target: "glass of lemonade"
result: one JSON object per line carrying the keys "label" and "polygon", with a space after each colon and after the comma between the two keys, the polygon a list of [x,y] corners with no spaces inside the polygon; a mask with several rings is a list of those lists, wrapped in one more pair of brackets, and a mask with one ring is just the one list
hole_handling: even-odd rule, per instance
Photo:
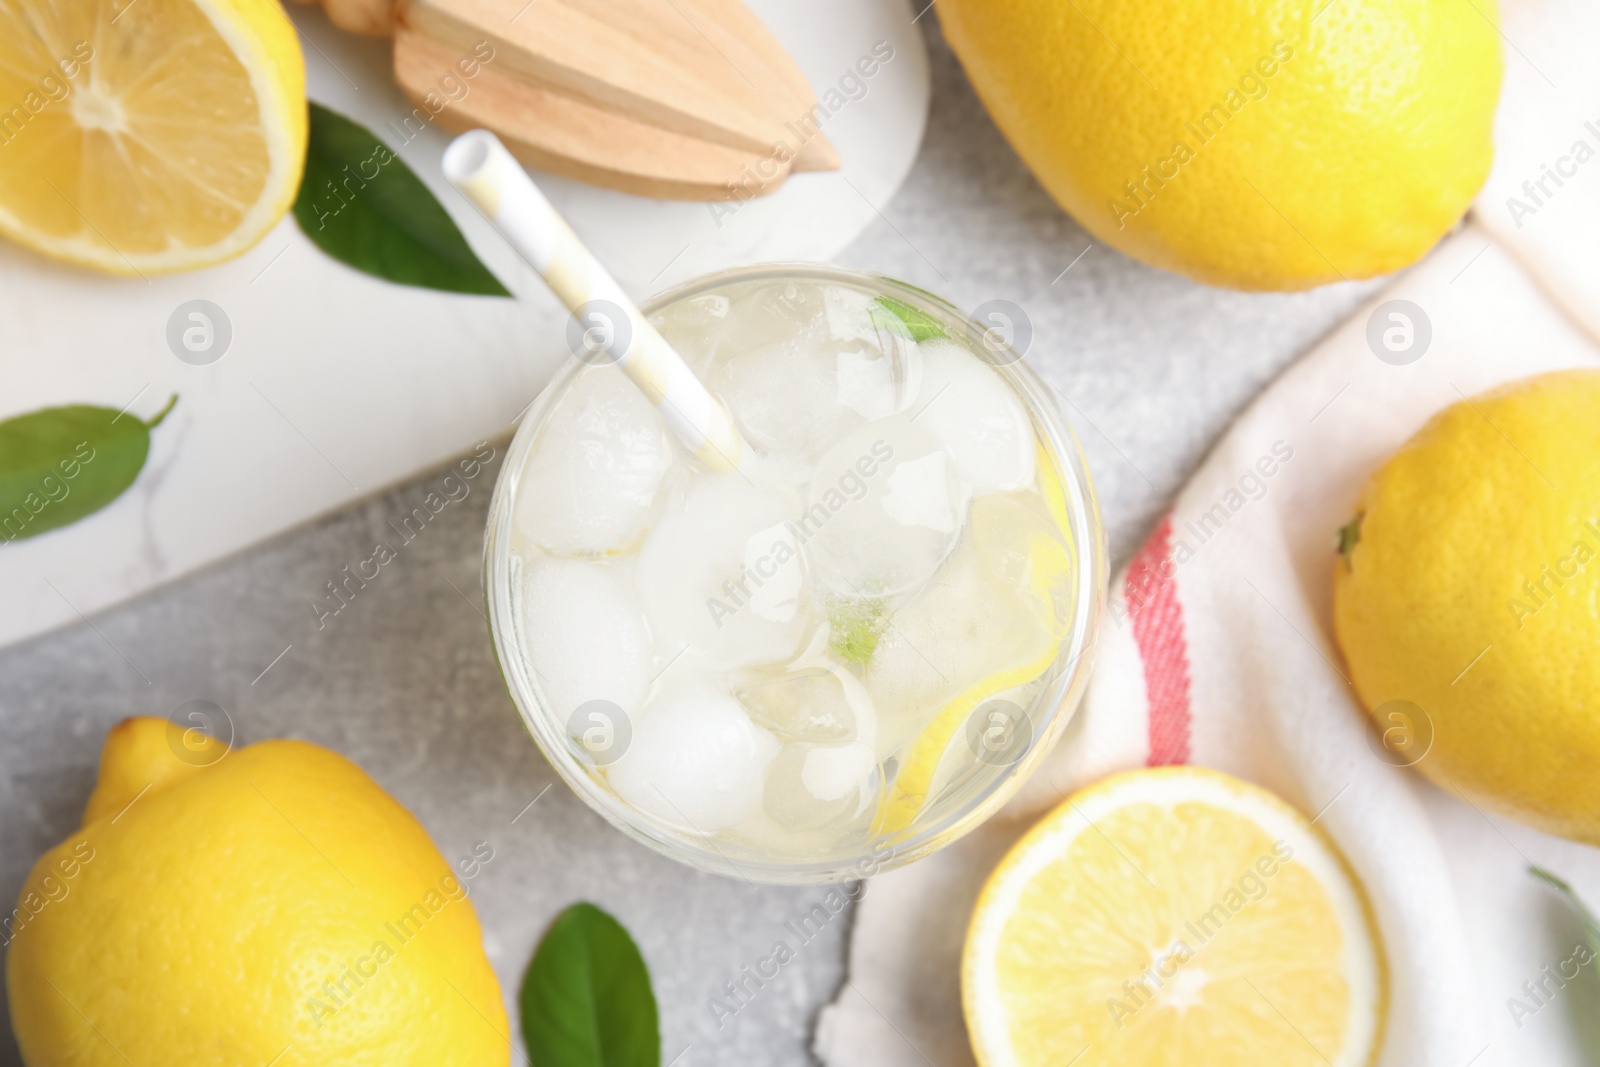
{"label": "glass of lemonade", "polygon": [[821,266],[771,265],[711,274],[657,297],[642,310],[730,411],[751,453],[734,472],[712,472],[681,446],[643,394],[603,358],[574,359],[558,373],[519,427],[495,489],[486,538],[485,584],[493,642],[512,697],[544,754],[578,795],[625,833],[686,864],[758,882],[822,882],[864,877],[932,852],[978,824],[1011,796],[1068,723],[1083,689],[1105,595],[1106,563],[1099,515],[1082,457],[1049,393],[995,326],[976,323],[940,298],[887,278]]}

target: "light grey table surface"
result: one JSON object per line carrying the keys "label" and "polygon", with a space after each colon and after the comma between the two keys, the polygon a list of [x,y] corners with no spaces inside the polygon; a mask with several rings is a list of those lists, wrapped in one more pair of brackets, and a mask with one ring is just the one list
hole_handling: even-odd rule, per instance
{"label": "light grey table surface", "polygon": [[[480,476],[466,500],[445,510],[353,603],[319,631],[308,605],[340,568],[363,557],[388,520],[418,504],[438,475],[427,475],[95,618],[0,653],[0,898],[10,902],[37,856],[77,826],[106,729],[130,713],[166,715],[190,699],[210,699],[229,711],[241,743],[281,735],[310,739],[349,755],[416,814],[449,860],[488,840],[495,855],[472,888],[489,952],[510,1003],[534,943],[555,912],[577,899],[593,900],[617,915],[634,934],[651,968],[662,1015],[664,1065],[811,1063],[810,1027],[844,976],[850,910],[833,920],[745,1010],[718,1027],[706,1002],[822,897],[819,889],[760,888],[690,871],[629,842],[558,783],[551,771],[524,730],[497,675],[481,614],[480,557],[490,478]],[[1035,332],[1028,359],[1063,396],[1097,484],[1114,561],[1124,560],[1221,430],[1284,367],[1360,303],[1373,285],[1344,285],[1296,295],[1248,295],[1211,289],[1144,267],[1093,241],[1052,203],[988,119],[931,16],[924,18],[935,78],[932,110],[922,151],[904,188],[839,262],[900,277],[969,307],[999,297],[1023,307]],[[7,1026],[0,1065],[21,1063]],[[252,683],[273,657],[292,643],[290,652]]]}

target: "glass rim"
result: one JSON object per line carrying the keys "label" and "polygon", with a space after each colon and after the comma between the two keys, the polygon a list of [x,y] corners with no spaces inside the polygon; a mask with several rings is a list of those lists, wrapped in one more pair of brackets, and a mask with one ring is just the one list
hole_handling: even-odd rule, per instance
{"label": "glass rim", "polygon": [[997,344],[972,317],[936,295],[886,275],[812,263],[771,263],[712,272],[658,293],[640,307],[647,319],[668,305],[717,287],[763,279],[801,278],[846,284],[895,298],[963,331],[969,347],[1017,391],[1059,473],[1076,552],[1078,582],[1067,635],[1048,669],[1057,675],[1030,703],[1027,713],[1033,737],[1023,756],[965,802],[909,835],[868,838],[858,855],[813,861],[731,858],[708,836],[698,839],[632,807],[594,777],[589,766],[573,756],[565,745],[566,724],[549,713],[528,659],[517,642],[511,576],[511,501],[523,466],[544,423],[587,365],[575,356],[565,361],[527,410],[508,447],[492,495],[485,533],[483,574],[488,627],[497,665],[519,714],[549,764],[585,803],[626,835],[668,857],[704,871],[767,884],[807,884],[849,881],[904,865],[948,845],[996,814],[1038,767],[1072,719],[1083,694],[1105,607],[1108,563],[1098,504],[1082,451],[1048,387],[1021,356],[999,362],[982,355]]}

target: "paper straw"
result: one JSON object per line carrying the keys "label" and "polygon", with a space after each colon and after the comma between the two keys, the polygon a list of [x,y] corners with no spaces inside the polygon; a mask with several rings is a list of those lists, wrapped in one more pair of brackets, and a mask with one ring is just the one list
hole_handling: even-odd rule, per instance
{"label": "paper straw", "polygon": [[712,470],[736,469],[747,453],[736,427],[723,405],[710,393],[682,358],[647,320],[611,276],[582,243],[496,136],[480,128],[457,137],[443,155],[443,173],[541,276],[573,314],[600,352],[582,357],[591,362],[615,362],[644,393],[684,445]]}

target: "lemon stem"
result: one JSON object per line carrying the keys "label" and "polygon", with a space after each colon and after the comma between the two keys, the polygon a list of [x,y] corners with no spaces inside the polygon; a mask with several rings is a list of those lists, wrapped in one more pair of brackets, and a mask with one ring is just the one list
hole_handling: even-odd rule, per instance
{"label": "lemon stem", "polygon": [[1340,528],[1339,532],[1338,551],[1340,555],[1348,558],[1351,552],[1359,542],[1361,534],[1361,527],[1364,517],[1364,513],[1356,516],[1351,522]]}

